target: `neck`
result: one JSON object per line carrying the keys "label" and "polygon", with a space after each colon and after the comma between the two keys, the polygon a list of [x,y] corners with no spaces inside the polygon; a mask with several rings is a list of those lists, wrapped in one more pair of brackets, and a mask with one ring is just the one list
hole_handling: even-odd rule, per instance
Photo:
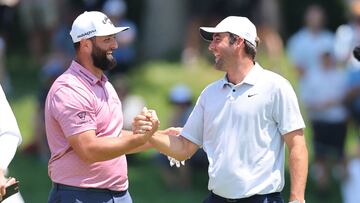
{"label": "neck", "polygon": [[75,59],[75,61],[91,72],[92,74],[96,76],[96,78],[101,79],[102,75],[103,75],[103,71],[101,69],[94,66],[90,58],[85,58],[78,55],[77,55]]}
{"label": "neck", "polygon": [[254,65],[253,61],[248,58],[247,58],[240,61],[232,67],[228,69],[227,74],[227,78],[231,83],[236,85],[237,84],[241,83],[250,71]]}

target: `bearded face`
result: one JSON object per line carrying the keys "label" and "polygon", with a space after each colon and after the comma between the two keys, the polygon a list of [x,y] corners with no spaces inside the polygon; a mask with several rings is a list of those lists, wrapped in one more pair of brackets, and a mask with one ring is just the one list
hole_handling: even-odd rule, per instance
{"label": "bearded face", "polygon": [[95,42],[93,40],[93,47],[91,55],[93,61],[93,65],[96,67],[100,68],[101,70],[105,71],[113,69],[116,65],[117,63],[115,59],[113,57],[111,53],[108,53],[108,51],[102,49],[98,46],[97,46]]}

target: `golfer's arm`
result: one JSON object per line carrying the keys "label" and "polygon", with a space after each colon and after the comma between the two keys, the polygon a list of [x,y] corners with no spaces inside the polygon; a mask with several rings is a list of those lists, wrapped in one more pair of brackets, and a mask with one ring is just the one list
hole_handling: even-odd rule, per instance
{"label": "golfer's arm", "polygon": [[92,163],[100,161],[104,161],[109,160],[128,153],[137,148],[143,145],[147,142],[148,138],[144,135],[134,134],[129,134],[125,133],[120,137],[97,137],[94,130],[90,130],[68,137],[68,140],[71,146],[80,158],[84,161],[88,163]]}
{"label": "golfer's arm", "polygon": [[178,136],[167,135],[162,132],[163,131],[158,131],[149,139],[150,143],[160,152],[167,155],[172,157],[180,161],[188,159],[197,151],[198,147],[197,145],[180,135]]}
{"label": "golfer's arm", "polygon": [[[147,150],[153,147],[152,146],[149,142],[146,142],[146,143],[135,148],[127,152],[126,154],[132,154],[142,152]],[[124,130],[122,132],[123,135],[128,136],[132,136],[133,134],[133,132],[132,131]]]}
{"label": "golfer's arm", "polygon": [[291,182],[290,201],[296,200],[303,201],[304,199],[307,175],[308,173],[308,153],[304,136],[304,133],[302,129],[299,129],[284,135],[284,139],[288,147],[289,151],[289,166]]}

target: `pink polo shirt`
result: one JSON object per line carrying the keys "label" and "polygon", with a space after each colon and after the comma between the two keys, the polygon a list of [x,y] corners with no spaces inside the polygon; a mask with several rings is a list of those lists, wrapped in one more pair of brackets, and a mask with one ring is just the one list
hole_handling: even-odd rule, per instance
{"label": "pink polo shirt", "polygon": [[45,107],[45,114],[46,132],[51,154],[48,167],[49,176],[53,182],[80,187],[105,188],[117,191],[122,191],[128,189],[127,164],[125,155],[119,157],[111,160],[88,164],[81,160],[71,147],[67,139],[70,136],[89,130],[95,130],[97,137],[114,137],[121,136],[121,132],[123,124],[123,119],[121,103],[113,87],[104,75],[100,80],[74,60],[68,70],[57,79],[52,86],[47,96]]}

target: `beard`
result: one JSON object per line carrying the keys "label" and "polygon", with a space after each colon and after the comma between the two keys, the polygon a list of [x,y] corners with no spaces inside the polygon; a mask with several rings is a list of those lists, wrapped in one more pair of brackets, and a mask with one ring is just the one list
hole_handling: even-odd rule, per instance
{"label": "beard", "polygon": [[115,67],[117,63],[115,59],[114,59],[112,55],[107,55],[105,50],[104,50],[100,48],[94,43],[93,44],[93,49],[91,55],[93,61],[93,65],[98,68],[104,71],[110,70],[114,68]]}
{"label": "beard", "polygon": [[225,63],[223,59],[221,58],[219,58],[216,62],[215,60],[215,65],[214,65],[216,70],[223,71],[224,71],[225,68],[224,67]]}

